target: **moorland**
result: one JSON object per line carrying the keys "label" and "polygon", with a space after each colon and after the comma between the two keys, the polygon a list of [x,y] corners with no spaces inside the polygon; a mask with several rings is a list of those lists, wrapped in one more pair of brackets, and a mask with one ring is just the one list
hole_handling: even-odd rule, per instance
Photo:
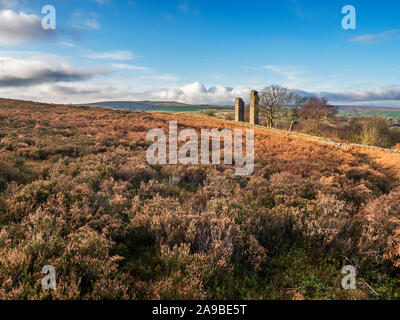
{"label": "moorland", "polygon": [[[168,132],[168,122],[175,119],[181,128],[247,129],[250,125],[198,115],[139,112],[49,104],[4,99],[0,100],[0,299],[398,299],[400,295],[400,219],[400,154],[351,146],[342,148],[320,141],[255,127],[255,168],[252,176],[237,176],[232,165],[149,165],[146,160],[146,132],[158,127]],[[357,271],[357,285],[355,290],[345,290],[341,287],[342,269],[344,265],[354,265]],[[56,268],[57,289],[45,291],[41,289],[42,268],[46,264]]]}

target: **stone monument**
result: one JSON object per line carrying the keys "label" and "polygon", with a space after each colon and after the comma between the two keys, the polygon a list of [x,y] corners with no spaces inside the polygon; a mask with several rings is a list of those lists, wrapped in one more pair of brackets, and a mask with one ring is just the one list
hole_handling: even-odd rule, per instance
{"label": "stone monument", "polygon": [[240,122],[244,122],[244,102],[241,98],[237,98],[235,102],[235,121]]}
{"label": "stone monument", "polygon": [[254,125],[258,125],[259,123],[259,116],[258,118],[259,110],[259,99],[258,92],[254,90],[252,92],[251,90],[250,103],[250,108],[249,123]]}

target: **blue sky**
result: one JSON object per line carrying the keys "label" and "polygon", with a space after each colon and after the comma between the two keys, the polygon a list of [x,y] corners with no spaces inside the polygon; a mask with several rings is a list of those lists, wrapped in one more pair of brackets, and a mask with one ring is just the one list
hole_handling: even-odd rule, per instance
{"label": "blue sky", "polygon": [[[400,5],[400,1],[354,0],[342,1],[326,0],[232,1],[218,0],[67,0],[0,0],[0,96],[63,103],[79,103],[109,100],[175,100],[191,103],[208,103],[231,104],[236,96],[247,98],[251,88],[260,89],[271,84],[276,84],[318,95],[327,96],[332,103],[365,105],[400,106]],[[56,30],[41,29],[42,6],[52,4],[56,10]],[[342,8],[346,4],[356,8],[357,30],[342,29]]]}

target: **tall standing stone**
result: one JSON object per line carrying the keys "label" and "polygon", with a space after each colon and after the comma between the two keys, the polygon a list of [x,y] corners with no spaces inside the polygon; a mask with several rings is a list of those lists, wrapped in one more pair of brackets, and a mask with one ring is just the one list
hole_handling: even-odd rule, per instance
{"label": "tall standing stone", "polygon": [[244,101],[240,98],[236,98],[235,105],[235,121],[245,122],[244,121]]}
{"label": "tall standing stone", "polygon": [[251,90],[250,103],[250,113],[249,120],[250,124],[257,125],[259,124],[259,116],[258,118],[259,112],[259,99],[258,92],[254,90],[252,92]]}

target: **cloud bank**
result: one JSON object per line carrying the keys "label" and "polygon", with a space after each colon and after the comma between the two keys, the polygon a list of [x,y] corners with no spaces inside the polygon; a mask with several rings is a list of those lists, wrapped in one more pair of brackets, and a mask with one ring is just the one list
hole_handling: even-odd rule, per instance
{"label": "cloud bank", "polygon": [[157,100],[169,100],[192,104],[227,104],[231,105],[236,97],[241,97],[245,98],[250,95],[251,88],[247,87],[239,87],[233,88],[222,86],[221,85],[207,89],[204,85],[198,82],[193,82],[195,83],[188,84],[178,89],[164,89],[153,91],[149,91],[138,94],[140,96],[146,99]]}
{"label": "cloud bank", "polygon": [[353,91],[341,93],[337,93],[325,92],[318,93],[318,95],[323,96],[334,102],[336,101],[349,102],[359,102],[382,101],[400,101],[400,87],[389,87],[387,88],[380,88],[371,90],[359,91]]}
{"label": "cloud bank", "polygon": [[113,51],[103,52],[97,52],[90,50],[84,50],[84,52],[82,56],[90,59],[99,60],[115,60],[119,61],[132,60],[137,58],[137,56],[130,51],[126,50]]}
{"label": "cloud bank", "polygon": [[27,41],[35,40],[42,40],[54,37],[54,33],[43,30],[41,26],[41,19],[37,15],[31,14],[27,14],[23,12],[17,13],[11,10],[8,9],[0,11],[0,45],[3,46],[17,45]]}
{"label": "cloud bank", "polygon": [[[242,97],[248,104],[250,92],[253,88],[244,86],[240,86],[233,88],[220,85],[213,87],[207,89],[204,85],[198,82],[194,82],[177,89],[161,89],[152,91],[148,91],[132,94],[138,100],[166,100],[175,101],[192,104],[214,104],[233,105],[235,98]],[[394,106],[400,106],[400,88],[396,87],[380,88],[371,90],[359,91],[352,91],[339,93],[331,92],[310,92],[299,90],[294,90],[303,95],[309,97],[314,96],[321,97],[325,97],[333,104],[363,104],[386,102]],[[263,88],[256,88],[255,89],[260,90]]]}
{"label": "cloud bank", "polygon": [[[59,55],[45,55],[38,53],[31,53],[28,57],[21,52],[10,52],[14,57],[7,56],[7,52],[0,52],[0,96],[4,97],[60,103],[82,103],[112,100],[142,100],[175,101],[192,104],[210,104],[233,105],[235,98],[241,97],[248,103],[251,89],[262,90],[262,87],[253,88],[246,86],[231,87],[219,85],[208,88],[199,82],[195,82],[179,86],[175,86],[181,81],[179,77],[174,75],[162,75],[152,74],[151,68],[117,62],[110,62],[109,69],[104,67],[75,67]],[[332,92],[328,91],[300,90],[294,90],[306,96],[326,97],[333,104],[364,105],[376,105],[400,107],[400,87],[393,86],[360,91]],[[94,60],[130,60],[134,58],[134,54],[129,51],[96,52],[87,50],[83,52]],[[259,70],[266,70],[280,74],[292,80],[296,80],[301,72],[297,68],[265,66]],[[125,71],[144,72],[144,74],[133,77],[129,73],[120,77],[120,70]],[[157,88],[163,83],[168,83],[165,87]],[[108,77],[95,77],[108,74]],[[146,89],[155,87],[158,89],[150,90]]]}
{"label": "cloud bank", "polygon": [[7,57],[0,57],[0,87],[15,87],[15,88],[46,83],[61,82],[80,81],[89,79],[97,75],[108,73],[108,70],[104,68],[75,68],[70,65],[58,57],[42,55],[25,59],[19,59]]}

